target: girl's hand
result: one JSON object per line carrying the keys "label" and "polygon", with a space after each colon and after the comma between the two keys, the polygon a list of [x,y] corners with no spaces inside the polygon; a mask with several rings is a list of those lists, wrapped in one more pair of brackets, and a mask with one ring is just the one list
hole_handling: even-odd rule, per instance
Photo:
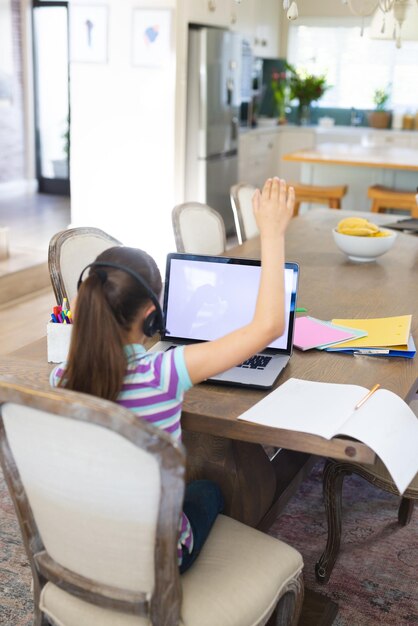
{"label": "girl's hand", "polygon": [[295,200],[295,195],[293,187],[286,188],[286,182],[277,178],[273,178],[266,181],[261,192],[257,189],[252,199],[254,215],[262,238],[271,237],[282,237],[293,215]]}

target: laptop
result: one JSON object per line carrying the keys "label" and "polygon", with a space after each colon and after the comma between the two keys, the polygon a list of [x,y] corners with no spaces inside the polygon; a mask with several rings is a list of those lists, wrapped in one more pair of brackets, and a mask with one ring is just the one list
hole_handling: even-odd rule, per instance
{"label": "laptop", "polygon": [[[216,339],[250,322],[255,308],[261,271],[260,260],[175,253],[167,255],[163,308],[166,324],[166,331],[159,342],[152,347],[150,351],[165,351],[179,345]],[[280,374],[286,366],[292,353],[293,336],[299,269],[297,263],[285,263],[285,306],[286,326],[283,335],[269,345],[266,349],[239,365],[208,379],[211,382],[267,389],[272,387]]]}

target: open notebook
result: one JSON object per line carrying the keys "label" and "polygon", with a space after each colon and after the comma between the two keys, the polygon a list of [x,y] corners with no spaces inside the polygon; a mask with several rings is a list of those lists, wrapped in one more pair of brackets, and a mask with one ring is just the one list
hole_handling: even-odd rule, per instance
{"label": "open notebook", "polygon": [[[153,346],[150,351],[167,350],[174,346],[216,339],[250,322],[254,313],[261,272],[260,260],[171,253],[167,258],[163,309],[167,329],[160,342]],[[294,263],[286,263],[284,268],[285,280],[285,311],[286,325],[284,333],[260,354],[255,355],[243,364],[227,370],[210,379],[213,382],[264,388],[270,388],[289,361],[292,351],[293,334],[299,267]]]}

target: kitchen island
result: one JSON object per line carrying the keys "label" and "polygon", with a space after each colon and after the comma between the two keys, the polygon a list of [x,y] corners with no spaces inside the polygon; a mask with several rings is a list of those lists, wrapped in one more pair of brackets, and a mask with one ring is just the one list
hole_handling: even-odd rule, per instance
{"label": "kitchen island", "polygon": [[415,191],[418,185],[418,149],[414,148],[383,145],[370,145],[346,143],[322,143],[314,147],[287,153],[282,156],[283,161],[302,164],[301,175],[301,182],[314,185],[349,185],[348,195],[343,199],[342,208],[352,211],[359,210],[365,211],[370,210],[370,201],[367,197],[368,186],[378,184],[407,190]]}

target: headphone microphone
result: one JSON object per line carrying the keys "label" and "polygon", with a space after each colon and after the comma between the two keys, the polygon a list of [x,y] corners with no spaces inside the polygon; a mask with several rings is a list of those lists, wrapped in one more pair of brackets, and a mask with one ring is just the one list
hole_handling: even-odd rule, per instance
{"label": "headphone microphone", "polygon": [[156,295],[143,278],[136,272],[128,267],[116,263],[108,262],[93,262],[85,267],[81,273],[77,283],[77,291],[79,290],[83,277],[85,271],[89,268],[96,267],[111,268],[123,271],[128,274],[139,283],[155,306],[155,310],[148,314],[143,323],[143,332],[148,337],[152,337],[158,332],[163,335],[166,331],[164,317],[158,297]]}

